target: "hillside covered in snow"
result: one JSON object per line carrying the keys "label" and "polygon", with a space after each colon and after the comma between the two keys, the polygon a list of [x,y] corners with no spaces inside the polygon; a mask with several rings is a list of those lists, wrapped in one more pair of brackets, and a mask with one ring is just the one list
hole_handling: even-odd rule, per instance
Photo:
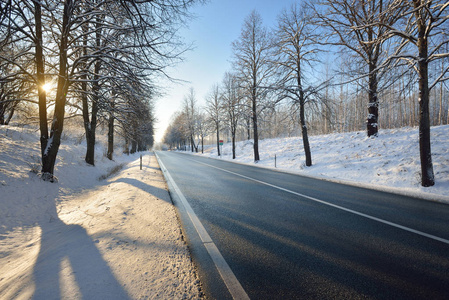
{"label": "hillside covered in snow", "polygon": [[[386,130],[380,130],[379,136],[375,138],[368,138],[365,132],[354,132],[314,136],[310,137],[313,165],[306,168],[302,141],[301,137],[287,138],[267,139],[259,141],[259,151],[261,160],[256,164],[263,167],[274,168],[276,163],[277,169],[315,177],[404,194],[442,202],[449,202],[449,126],[431,127],[432,155],[436,184],[432,187],[425,188],[420,185],[420,171],[418,128],[406,128]],[[253,147],[253,141],[249,140],[236,143],[236,157],[235,162],[250,164],[254,164]],[[231,142],[222,145],[222,159],[232,160],[232,153]],[[203,155],[218,159],[216,145],[210,145],[205,148]]]}

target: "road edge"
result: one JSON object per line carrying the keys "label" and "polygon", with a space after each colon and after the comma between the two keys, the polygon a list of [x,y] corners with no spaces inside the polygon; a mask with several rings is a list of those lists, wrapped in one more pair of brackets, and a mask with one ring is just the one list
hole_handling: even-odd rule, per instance
{"label": "road edge", "polygon": [[208,233],[184,196],[159,157],[156,151],[154,153],[163,174],[167,183],[172,201],[175,195],[178,201],[173,201],[175,203],[181,204],[184,211],[195,230],[201,241],[202,246],[204,247],[218,272],[226,287],[233,299],[241,299],[243,300],[250,299],[246,292],[227,263]]}

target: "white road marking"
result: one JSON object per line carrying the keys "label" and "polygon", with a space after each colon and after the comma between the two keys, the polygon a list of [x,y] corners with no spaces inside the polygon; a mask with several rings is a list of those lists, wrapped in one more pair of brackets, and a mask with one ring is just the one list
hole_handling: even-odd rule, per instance
{"label": "white road marking", "polygon": [[166,168],[156,153],[156,157],[157,157],[162,170],[166,176],[167,180],[169,180],[178,196],[203,243],[204,246],[209,254],[221,276],[230,293],[234,299],[250,299],[246,292],[241,285],[215,244],[197,216]]}
{"label": "white road marking", "polygon": [[366,214],[331,203],[309,196],[286,189],[266,182],[262,181],[240,174],[224,169],[206,163],[200,162],[195,160],[195,162],[226,172],[249,180],[281,190],[310,200],[329,206],[351,213],[357,215],[394,227],[416,234],[438,241],[449,245],[449,240],[417,230],[401,225],[382,219]]}

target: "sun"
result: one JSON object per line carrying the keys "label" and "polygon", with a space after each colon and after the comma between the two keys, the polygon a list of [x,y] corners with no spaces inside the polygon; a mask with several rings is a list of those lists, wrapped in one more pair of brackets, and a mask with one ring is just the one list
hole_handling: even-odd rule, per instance
{"label": "sun", "polygon": [[51,89],[52,87],[50,83],[45,83],[42,87],[45,92],[48,93]]}

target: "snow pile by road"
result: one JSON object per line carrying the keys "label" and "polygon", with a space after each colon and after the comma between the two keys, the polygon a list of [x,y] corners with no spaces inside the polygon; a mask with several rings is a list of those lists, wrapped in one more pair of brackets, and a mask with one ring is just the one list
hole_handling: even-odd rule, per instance
{"label": "snow pile by road", "polygon": [[88,166],[84,161],[85,145],[66,137],[60,149],[55,174],[60,181],[56,184],[41,181],[31,170],[39,170],[39,151],[38,134],[30,130],[0,125],[0,299],[195,299],[200,296],[199,285],[187,248],[181,236],[179,223],[156,159],[152,154],[145,153],[141,171],[139,155],[119,156],[112,162],[104,158],[102,146],[97,147],[96,167]]}
{"label": "snow pile by road", "polygon": [[[419,134],[417,128],[407,128],[387,130],[380,130],[378,138],[368,138],[365,132],[355,132],[315,136],[310,137],[313,165],[306,168],[302,138],[289,138],[267,139],[259,141],[260,160],[256,165],[265,167],[274,168],[276,159],[276,165],[278,169],[310,176],[334,180],[384,190],[388,190],[408,195],[420,197],[431,200],[449,202],[449,126],[431,127],[432,155],[436,183],[434,187],[425,188],[420,185]],[[236,162],[254,164],[253,140],[236,143]],[[232,160],[231,142],[223,144],[222,153],[222,159]],[[204,154],[210,157],[217,158],[216,146],[208,146]]]}

